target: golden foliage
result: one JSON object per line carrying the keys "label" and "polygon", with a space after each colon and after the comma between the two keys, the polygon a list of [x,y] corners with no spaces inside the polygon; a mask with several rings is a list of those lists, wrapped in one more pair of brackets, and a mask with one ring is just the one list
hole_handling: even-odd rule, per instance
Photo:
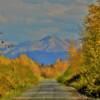
{"label": "golden foliage", "polygon": [[[76,49],[73,40],[71,43],[69,49],[70,56],[69,63],[70,65],[69,70],[66,71],[63,76],[59,78],[59,80],[70,84],[71,85],[77,88],[78,90],[86,95],[96,97],[100,97],[100,2],[97,4],[93,4],[89,6],[89,12],[87,16],[86,15],[85,24],[85,29],[83,33],[82,34],[82,48],[78,50]],[[74,76],[73,74],[74,72]]]}
{"label": "golden foliage", "polygon": [[25,55],[21,55],[21,56],[15,59],[9,59],[2,56],[0,56],[0,89],[1,93],[0,91],[0,96],[3,96],[8,92],[13,89],[17,90],[16,89],[19,85],[19,90],[21,85],[21,87],[28,84],[33,84],[37,83],[40,78],[40,74],[39,65],[30,59]]}
{"label": "golden foliage", "polygon": [[17,85],[19,85],[30,84],[28,83],[32,84],[36,83],[40,78],[41,80],[41,77],[48,78],[55,78],[62,74],[66,70],[68,66],[68,62],[67,61],[57,60],[57,62],[53,65],[47,65],[43,66],[35,62],[27,56],[24,54],[22,55],[21,55],[17,58],[13,59],[9,59],[5,57],[1,56],[0,57],[0,91],[4,91],[2,92],[0,92],[1,97],[2,96],[6,94],[6,93],[12,89],[16,89]]}
{"label": "golden foliage", "polygon": [[[100,3],[97,4],[93,4],[89,6],[89,13],[86,18],[85,26],[85,30],[83,34],[85,37],[85,39],[83,39],[83,53],[85,62],[84,63],[85,68],[87,69],[88,75],[87,77],[92,78],[94,77],[95,80],[95,76],[98,76],[96,75],[97,73],[100,77],[100,68],[99,70],[100,64]],[[91,83],[91,82],[92,81],[88,82]]]}
{"label": "golden foliage", "polygon": [[54,65],[50,65],[42,66],[41,68],[41,72],[42,76],[44,76],[46,78],[56,78],[66,71],[66,70],[68,66],[68,62],[67,61],[57,60],[55,64]]}
{"label": "golden foliage", "polygon": [[81,70],[80,69],[84,61],[83,59],[82,50],[80,49],[78,49],[75,47],[74,40],[71,40],[69,48],[69,52],[70,56],[69,61],[69,65],[73,67],[72,71],[73,69],[73,73],[74,73],[78,74]]}

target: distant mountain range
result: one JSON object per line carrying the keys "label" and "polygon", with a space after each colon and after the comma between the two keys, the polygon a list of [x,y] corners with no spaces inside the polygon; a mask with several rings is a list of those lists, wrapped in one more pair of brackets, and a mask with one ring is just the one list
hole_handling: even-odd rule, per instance
{"label": "distant mountain range", "polygon": [[14,47],[15,44],[13,42],[2,40],[0,40],[0,48],[7,48]]}
{"label": "distant mountain range", "polygon": [[70,40],[69,39],[65,40],[63,40],[59,38],[56,36],[49,36],[45,37],[42,39],[38,41],[27,41],[19,44],[15,46],[10,46],[9,48],[11,49],[9,49],[5,52],[2,54],[9,58],[15,58],[22,54],[25,54],[32,59],[42,64],[51,64],[56,63],[54,62],[58,59],[67,59],[68,57],[68,52],[67,52],[69,45]]}
{"label": "distant mountain range", "polygon": [[0,40],[0,54],[4,54],[5,53],[9,50],[11,50],[11,48],[15,47],[15,44],[13,42],[4,40]]}

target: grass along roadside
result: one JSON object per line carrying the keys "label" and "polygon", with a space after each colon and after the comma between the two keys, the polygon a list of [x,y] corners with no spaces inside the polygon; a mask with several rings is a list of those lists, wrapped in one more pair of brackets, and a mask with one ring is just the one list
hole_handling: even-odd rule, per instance
{"label": "grass along roadside", "polygon": [[32,65],[30,61],[28,66],[28,64],[24,64],[27,63],[28,57],[26,61],[25,62],[25,57],[20,59],[19,58],[14,60],[10,60],[4,57],[0,57],[0,100],[11,100],[12,97],[18,95],[23,91],[35,85],[39,82],[40,78],[40,76],[39,75],[35,75],[39,73],[36,72],[36,74],[35,71],[33,72],[32,68],[35,69],[37,66],[37,64],[33,63],[35,62],[31,62],[35,65],[34,66],[33,65],[31,69],[30,66]]}
{"label": "grass along roadside", "polygon": [[[73,70],[73,68],[74,67],[70,66],[63,75],[58,78],[57,80],[61,83],[67,85],[65,86],[70,86],[76,88],[76,89],[78,92],[91,98],[94,98],[94,100],[100,100],[100,87],[99,83],[97,84],[96,82],[100,80],[96,80],[94,83],[92,82],[93,78],[92,79],[88,77],[92,76],[90,75],[87,76],[89,80],[87,81],[86,77],[83,75],[87,73],[82,73],[84,74],[80,73],[78,74],[77,72],[77,74],[71,70]],[[91,84],[88,83],[91,82]]]}
{"label": "grass along roadside", "polygon": [[0,99],[1,100],[12,100],[14,97],[22,95],[20,94],[22,93],[28,89],[29,89],[35,86],[36,85],[30,84],[26,84],[22,86],[20,85],[17,86],[16,89],[8,91],[5,95],[5,96]]}

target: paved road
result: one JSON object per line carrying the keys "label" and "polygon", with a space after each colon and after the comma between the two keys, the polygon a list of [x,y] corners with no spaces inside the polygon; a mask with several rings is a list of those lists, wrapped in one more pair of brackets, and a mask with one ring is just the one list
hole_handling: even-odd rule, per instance
{"label": "paved road", "polygon": [[29,90],[24,93],[19,97],[16,97],[12,100],[89,100],[88,98],[81,95],[73,88],[71,87],[67,87],[59,83],[55,80],[43,80],[45,81],[41,81],[39,85],[38,85],[34,88]]}

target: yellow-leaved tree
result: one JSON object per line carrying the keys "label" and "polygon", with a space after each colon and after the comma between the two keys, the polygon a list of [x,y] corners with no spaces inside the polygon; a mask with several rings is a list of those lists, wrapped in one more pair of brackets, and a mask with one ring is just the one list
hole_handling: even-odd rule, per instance
{"label": "yellow-leaved tree", "polygon": [[92,94],[94,91],[98,93],[100,92],[100,86],[99,88],[100,84],[100,1],[98,1],[98,2],[89,6],[89,12],[87,16],[86,15],[85,24],[85,29],[83,33],[83,40],[82,38],[83,46],[83,50],[84,62],[84,66],[86,70],[86,73],[84,74],[86,79],[88,83],[88,85],[89,91],[90,89]]}

